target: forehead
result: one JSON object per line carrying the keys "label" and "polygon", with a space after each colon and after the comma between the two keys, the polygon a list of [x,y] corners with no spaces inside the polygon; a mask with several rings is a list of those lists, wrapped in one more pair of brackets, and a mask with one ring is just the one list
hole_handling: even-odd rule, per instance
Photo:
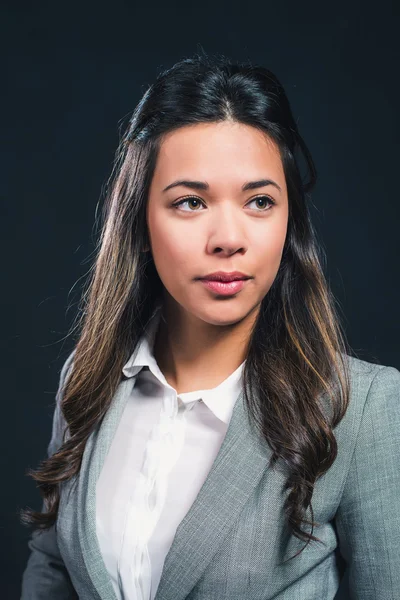
{"label": "forehead", "polygon": [[235,186],[241,186],[243,181],[254,178],[267,177],[274,178],[281,186],[285,188],[285,177],[278,147],[274,141],[261,131],[245,124],[228,122],[224,121],[219,123],[197,124],[183,127],[168,133],[161,143],[154,176],[156,183],[167,185],[172,179],[184,176],[207,180],[211,188],[220,184],[227,185],[230,181]]}

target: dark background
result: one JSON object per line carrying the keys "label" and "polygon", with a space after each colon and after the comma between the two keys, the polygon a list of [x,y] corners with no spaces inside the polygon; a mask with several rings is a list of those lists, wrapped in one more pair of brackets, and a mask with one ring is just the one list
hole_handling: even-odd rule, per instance
{"label": "dark background", "polygon": [[349,342],[361,359],[400,368],[399,323],[399,94],[399,3],[336,3],[263,0],[257,3],[177,2],[111,3],[3,2],[0,11],[0,37],[5,65],[2,70],[1,151],[2,312],[2,466],[0,570],[1,598],[19,599],[21,574],[28,557],[27,540],[30,532],[18,523],[17,510],[27,505],[39,509],[42,501],[33,481],[24,474],[28,467],[35,468],[46,453],[60,369],[71,348],[71,339],[64,339],[76,313],[80,290],[94,247],[93,231],[96,207],[111,169],[122,121],[127,118],[159,70],[204,48],[209,53],[220,52],[238,60],[249,59],[273,70],[284,85],[301,132],[316,162],[319,178],[313,197],[312,215],[327,255],[327,275],[337,300]]}

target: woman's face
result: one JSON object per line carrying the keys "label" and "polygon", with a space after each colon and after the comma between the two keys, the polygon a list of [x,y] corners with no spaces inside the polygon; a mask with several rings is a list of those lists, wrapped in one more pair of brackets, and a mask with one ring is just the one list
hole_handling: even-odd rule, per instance
{"label": "woman's face", "polygon": [[[169,133],[162,142],[149,192],[147,208],[147,220],[151,250],[157,272],[167,292],[166,296],[178,311],[185,311],[203,321],[215,325],[229,325],[238,322],[257,309],[272,285],[278,271],[286,237],[288,218],[288,199],[284,172],[277,145],[261,132],[250,126],[229,122],[222,122],[215,124],[195,124]],[[230,272],[239,271],[251,277],[244,284],[242,290],[227,296],[221,296],[198,279],[216,271]],[[271,183],[243,190],[246,183],[269,179]],[[202,182],[200,186],[172,185],[179,180]],[[173,205],[186,198],[178,207]]]}

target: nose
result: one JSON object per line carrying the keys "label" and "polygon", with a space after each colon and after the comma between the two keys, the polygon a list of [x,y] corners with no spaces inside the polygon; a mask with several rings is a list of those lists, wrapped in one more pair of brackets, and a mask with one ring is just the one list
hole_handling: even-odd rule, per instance
{"label": "nose", "polygon": [[228,208],[224,210],[222,208],[214,217],[210,225],[208,241],[209,253],[216,253],[228,256],[239,251],[243,253],[246,247],[246,242],[244,226],[241,220],[232,208]]}

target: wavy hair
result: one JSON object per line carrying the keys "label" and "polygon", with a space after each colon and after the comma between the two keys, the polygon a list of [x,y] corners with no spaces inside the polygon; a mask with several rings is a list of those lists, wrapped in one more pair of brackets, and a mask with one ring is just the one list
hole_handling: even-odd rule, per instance
{"label": "wavy hair", "polygon": [[[347,356],[350,351],[336,311],[335,301],[323,272],[322,260],[325,256],[310,219],[308,201],[316,180],[316,170],[308,148],[300,135],[285,92],[277,77],[264,67],[246,62],[234,63],[223,55],[208,55],[203,51],[160,72],[139,101],[121,135],[111,175],[107,183],[100,230],[93,261],[83,291],[77,316],[70,333],[77,332],[72,364],[60,398],[60,410],[65,421],[63,442],[36,469],[27,472],[37,483],[47,510],[42,512],[25,509],[20,511],[21,523],[41,529],[49,528],[57,519],[61,484],[78,475],[86,442],[106,414],[122,376],[122,369],[139,342],[163,289],[150,253],[143,251],[149,244],[146,217],[147,197],[163,136],[180,127],[201,123],[215,123],[227,120],[253,126],[275,142],[279,149],[287,185],[289,206],[288,228],[280,266],[272,286],[261,302],[259,313],[250,336],[243,375],[244,397],[249,414],[272,451],[271,466],[280,460],[287,472],[284,512],[293,534],[307,545],[311,540],[322,542],[313,535],[314,521],[312,498],[315,483],[332,465],[337,455],[337,444],[333,430],[343,417],[348,406],[350,390]],[[304,158],[308,177],[304,181],[300,172],[299,156]],[[302,529],[302,523],[311,525],[311,534]],[[306,518],[308,509],[311,513],[311,521]]]}

